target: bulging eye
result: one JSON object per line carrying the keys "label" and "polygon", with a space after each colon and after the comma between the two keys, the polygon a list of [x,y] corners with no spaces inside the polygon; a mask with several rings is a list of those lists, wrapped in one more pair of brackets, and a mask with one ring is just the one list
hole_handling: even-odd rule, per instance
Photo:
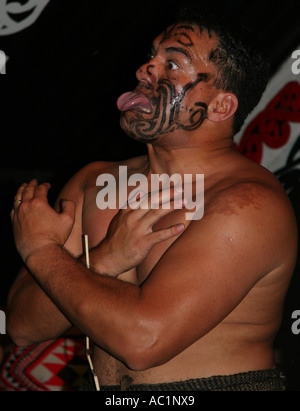
{"label": "bulging eye", "polygon": [[175,61],[169,60],[167,64],[167,68],[170,70],[176,70],[180,67],[174,62]]}
{"label": "bulging eye", "polygon": [[147,61],[148,61],[152,60],[155,56],[153,53],[148,53],[147,56]]}
{"label": "bulging eye", "polygon": [[147,61],[149,61],[155,58],[156,56],[156,52],[154,48],[153,47],[149,53],[147,53]]}

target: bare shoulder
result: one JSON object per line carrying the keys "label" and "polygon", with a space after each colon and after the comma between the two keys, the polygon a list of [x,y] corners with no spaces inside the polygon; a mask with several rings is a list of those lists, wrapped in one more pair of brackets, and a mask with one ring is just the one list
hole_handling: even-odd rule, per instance
{"label": "bare shoulder", "polygon": [[96,181],[98,176],[102,174],[107,173],[111,174],[118,178],[119,170],[119,166],[126,166],[130,173],[130,170],[138,170],[142,168],[146,160],[146,156],[141,156],[127,159],[120,161],[101,161],[93,162],[84,167],[75,174],[73,178],[69,181],[68,185],[71,186],[76,185],[80,190],[84,191],[88,188],[92,188],[96,186]]}
{"label": "bare shoulder", "polygon": [[76,173],[72,177],[66,184],[63,189],[63,192],[67,192],[72,195],[83,195],[87,187],[91,185],[94,181],[94,176],[107,172],[113,167],[115,163],[113,162],[98,161],[90,163],[82,168]]}
{"label": "bare shoulder", "polygon": [[114,161],[99,161],[90,163],[82,168],[70,178],[61,191],[56,202],[56,207],[58,207],[59,201],[62,199],[72,200],[78,205],[83,203],[86,194],[89,189],[96,189],[96,181],[98,176],[105,173],[109,173],[118,178],[119,166],[124,165],[131,169],[140,169],[145,162],[145,156],[142,156],[118,162]]}
{"label": "bare shoulder", "polygon": [[199,304],[199,295],[201,294],[200,301],[206,301],[207,308],[211,303],[208,296],[215,296],[214,301],[222,301],[227,304],[230,310],[247,295],[254,286],[262,281],[275,284],[280,293],[283,285],[287,284],[293,271],[297,252],[297,232],[294,214],[287,197],[277,184],[272,179],[263,181],[237,181],[218,191],[206,202],[203,219],[191,221],[187,228],[165,253],[151,274],[152,279],[156,281],[160,287],[167,286],[172,282],[174,286],[183,291],[186,284],[192,283],[195,294],[195,304]]}
{"label": "bare shoulder", "polygon": [[269,272],[280,265],[287,264],[293,265],[297,254],[297,225],[293,209],[288,198],[281,185],[274,176],[267,172],[262,174],[259,178],[234,181],[223,189],[215,192],[208,201],[206,205],[203,219],[199,222],[195,221],[193,225],[198,226],[202,230],[190,230],[202,237],[202,232],[208,230],[214,233],[215,244],[226,248],[230,244],[230,250],[235,250],[239,254],[255,255],[257,262],[261,261],[261,274]]}
{"label": "bare shoulder", "polygon": [[95,193],[97,190],[97,178],[102,174],[108,173],[118,178],[119,166],[121,165],[125,165],[129,168],[134,169],[135,167],[138,169],[145,159],[138,157],[118,162],[112,161],[99,161],[90,163],[79,170],[64,186],[59,195],[55,204],[56,211],[60,211],[60,204],[62,199],[66,200],[70,200],[74,202],[76,206],[75,211],[75,220],[72,232],[66,244],[66,248],[74,254],[77,255],[81,254],[82,250],[82,242],[81,242],[83,227],[83,210],[87,208],[87,203],[93,203],[93,208],[95,208]]}
{"label": "bare shoulder", "polygon": [[[257,178],[253,181],[227,178],[231,180],[211,192],[205,203],[204,218],[191,221],[184,232],[172,244],[158,262],[143,287],[143,291],[148,292],[154,302],[153,289],[160,296],[164,289],[168,299],[168,309],[177,314],[178,319],[182,310],[189,311],[199,330],[198,338],[202,336],[222,321],[247,297],[247,302],[255,307],[250,321],[254,323],[269,321],[262,313],[268,304],[268,314],[271,307],[277,307],[282,301],[283,295],[294,269],[297,246],[296,224],[292,209],[284,192],[273,178]],[[245,316],[245,306],[237,312],[235,319],[240,322],[249,321]],[[278,311],[274,309],[271,314],[277,318]],[[170,296],[170,288],[174,297]]]}
{"label": "bare shoulder", "polygon": [[216,213],[220,213],[228,216],[241,214],[244,210],[245,212],[253,210],[263,213],[268,212],[275,216],[279,212],[284,214],[282,215],[292,217],[293,213],[288,197],[278,182],[273,179],[267,178],[269,179],[234,181],[226,187],[217,192],[208,205],[208,211]]}
{"label": "bare shoulder", "polygon": [[55,203],[55,209],[59,212],[61,208],[61,200],[67,200],[75,202],[75,219],[72,231],[65,245],[65,246],[72,254],[77,256],[82,253],[82,214],[83,206],[87,189],[91,184],[95,184],[94,176],[109,169],[113,164],[106,162],[94,162],[85,166],[70,178],[62,189]]}

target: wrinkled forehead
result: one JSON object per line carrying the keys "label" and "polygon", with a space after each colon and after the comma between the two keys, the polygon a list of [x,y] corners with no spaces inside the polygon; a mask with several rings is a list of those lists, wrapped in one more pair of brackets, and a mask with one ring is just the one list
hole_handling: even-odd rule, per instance
{"label": "wrinkled forehead", "polygon": [[186,23],[179,23],[168,27],[155,39],[154,44],[158,46],[172,41],[183,47],[193,50],[207,56],[212,49],[216,48],[218,43],[217,39],[215,35],[210,36],[206,30],[200,31],[199,27],[195,25]]}

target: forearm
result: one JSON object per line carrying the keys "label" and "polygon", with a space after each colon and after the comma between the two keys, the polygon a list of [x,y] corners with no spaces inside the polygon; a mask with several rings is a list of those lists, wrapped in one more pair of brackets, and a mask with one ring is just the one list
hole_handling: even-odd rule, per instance
{"label": "forearm", "polygon": [[[24,266],[14,283],[9,293],[8,302],[7,328],[10,336],[17,345],[26,346],[38,342],[56,338],[66,332],[73,325],[55,304],[54,299],[46,294],[45,289]],[[103,274],[107,272],[107,264],[100,264],[98,253],[90,251],[90,258],[91,268],[97,268],[97,274]],[[85,253],[77,260],[86,265]],[[56,259],[55,255],[50,262],[50,267]],[[78,317],[74,320],[78,323]],[[60,273],[60,280],[62,276]]]}
{"label": "forearm", "polygon": [[[145,353],[153,352],[152,347],[156,346],[153,359],[156,357],[158,337],[163,336],[164,328],[159,320],[160,308],[158,302],[153,303],[153,297],[157,295],[155,287],[153,292],[144,293],[144,288],[115,278],[140,265],[148,255],[155,244],[177,236],[184,230],[184,224],[178,224],[158,230],[151,229],[163,216],[169,213],[171,209],[155,210],[139,207],[135,210],[130,209],[120,210],[111,221],[104,240],[90,252],[91,264],[90,269],[82,262],[72,256],[64,247],[72,234],[74,239],[81,229],[74,230],[76,205],[72,200],[62,200],[60,213],[50,207],[47,198],[49,184],[39,185],[34,181],[20,187],[16,194],[17,204],[12,211],[11,216],[17,250],[33,276],[45,294],[69,322],[88,336],[98,345],[135,369],[145,363]],[[160,195],[156,198],[158,203],[164,203]],[[145,196],[145,203],[149,202],[149,198]],[[40,308],[44,308],[40,300]],[[42,328],[47,329],[48,324]],[[48,326],[52,329],[52,323]]]}
{"label": "forearm", "polygon": [[[127,347],[131,345],[127,340],[133,341],[138,330],[139,319],[136,314],[140,298],[140,288],[134,285],[107,276],[96,274],[86,268],[84,264],[76,260],[65,250],[61,246],[51,245],[32,254],[27,261],[27,265],[45,292],[52,299],[55,304],[73,324],[100,346],[122,360],[126,355]],[[137,337],[136,346],[139,342]]]}
{"label": "forearm", "polygon": [[36,280],[32,276],[24,266],[9,292],[8,301],[7,332],[17,345],[27,346],[37,342],[43,341],[55,338],[59,336],[69,329],[72,325],[40,287]]}

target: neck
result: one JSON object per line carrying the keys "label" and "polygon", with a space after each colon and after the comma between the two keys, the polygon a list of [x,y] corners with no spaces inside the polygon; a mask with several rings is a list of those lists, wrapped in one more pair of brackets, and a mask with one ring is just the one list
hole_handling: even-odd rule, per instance
{"label": "neck", "polygon": [[222,159],[230,153],[232,152],[231,141],[226,139],[218,142],[219,143],[206,143],[202,145],[194,146],[189,146],[173,148],[169,148],[159,145],[148,145],[149,174],[160,174],[165,173],[169,175],[178,173],[182,176],[185,174],[193,174],[200,173],[208,176],[216,173],[222,163]]}

